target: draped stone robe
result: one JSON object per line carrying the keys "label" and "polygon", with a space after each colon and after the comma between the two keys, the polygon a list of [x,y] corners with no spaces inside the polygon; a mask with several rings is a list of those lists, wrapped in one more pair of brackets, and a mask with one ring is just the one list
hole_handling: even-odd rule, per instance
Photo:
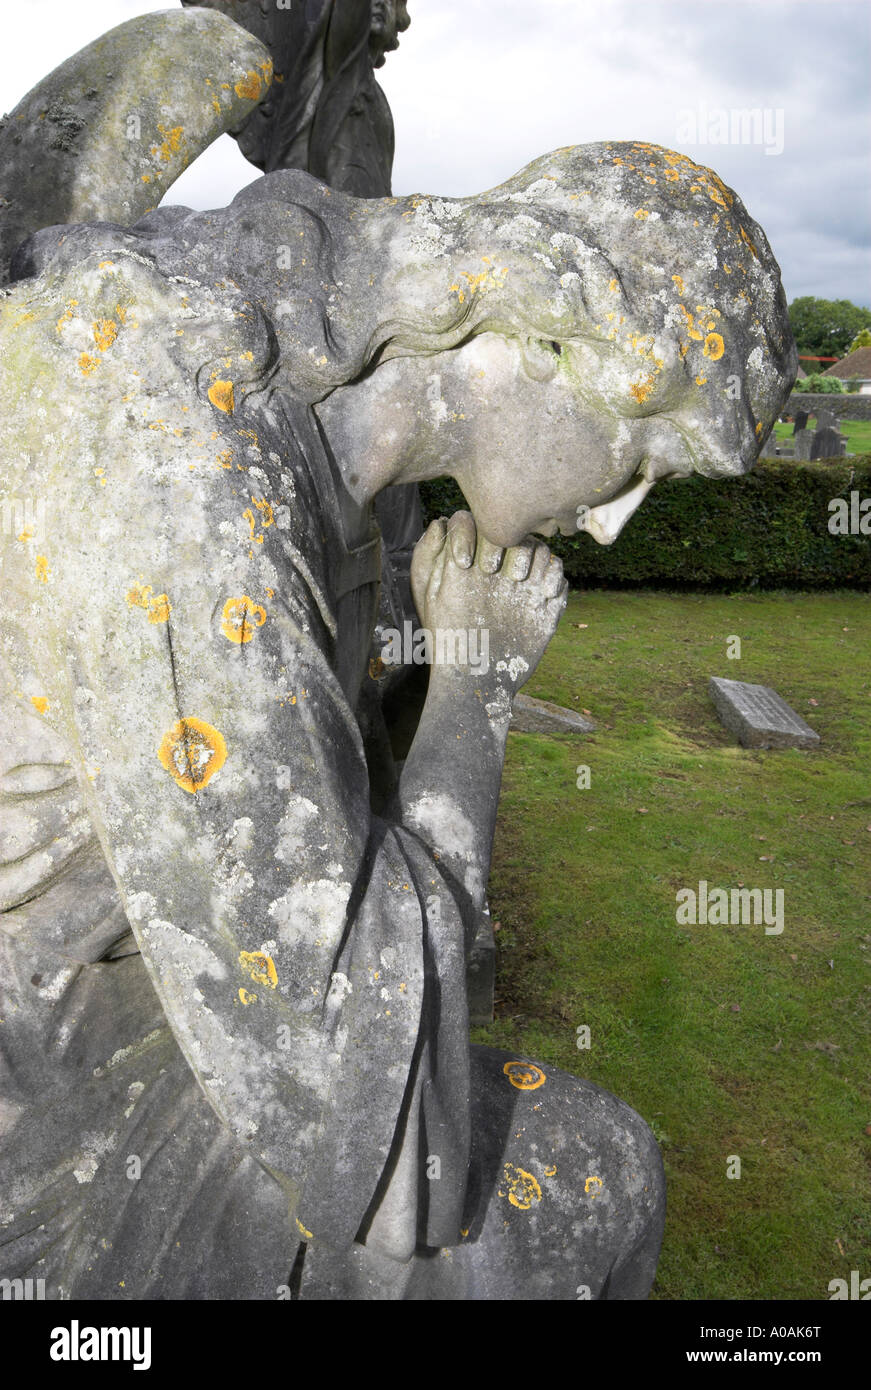
{"label": "draped stone robe", "polygon": [[[50,1297],[271,1297],[287,1282],[301,1240],[338,1252],[362,1237],[379,1202],[408,1250],[458,1242],[469,1150],[468,1038],[463,977],[465,949],[472,930],[430,850],[406,829],[371,815],[363,746],[355,714],[377,596],[378,535],[368,513],[353,515],[311,411],[284,389],[239,395],[230,414],[223,380],[194,383],[217,318],[226,334],[218,367],[228,379],[267,370],[270,348],[261,317],[234,297],[163,276],[132,249],[130,235],[102,227],[78,268],[73,253],[17,287],[0,305],[0,438],[4,495],[48,498],[45,534],[3,535],[0,691],[0,1277],[45,1277]],[[426,1182],[426,1156],[440,1155],[442,1180]]]}

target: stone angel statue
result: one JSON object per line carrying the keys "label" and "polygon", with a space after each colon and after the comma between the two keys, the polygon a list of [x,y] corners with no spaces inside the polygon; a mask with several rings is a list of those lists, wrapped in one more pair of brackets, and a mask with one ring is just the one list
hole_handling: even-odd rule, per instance
{"label": "stone angel statue", "polygon": [[[732,190],[686,156],[640,141],[561,148],[479,197],[356,198],[296,169],[266,174],[216,212],[156,206],[184,163],[267,96],[272,66],[258,40],[221,13],[197,8],[146,16],[108,34],[30,94],[0,132],[6,286],[0,293],[0,499],[45,498],[45,522],[3,532],[0,622],[0,1276],[45,1278],[49,1298],[518,1298],[645,1298],[654,1275],[665,1215],[662,1164],[648,1125],[616,1096],[534,1059],[469,1045],[463,966],[485,891],[512,697],[537,667],[565,604],[566,584],[546,537],[584,524],[607,544],[662,478],[738,476],[751,467],[795,377],[795,355],[777,266],[764,235]],[[433,665],[425,709],[393,803],[374,813],[356,713],[379,586],[372,501],[384,487],[450,474],[461,484],[471,510],[433,523],[416,548],[411,580],[424,628],[488,631],[489,666]],[[55,138],[64,110],[84,122],[64,145]],[[127,140],[128,116],[139,116],[140,140]]]}

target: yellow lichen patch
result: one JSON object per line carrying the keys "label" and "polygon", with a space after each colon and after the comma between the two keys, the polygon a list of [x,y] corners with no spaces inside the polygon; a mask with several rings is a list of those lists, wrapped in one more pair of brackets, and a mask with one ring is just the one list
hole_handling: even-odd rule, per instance
{"label": "yellow lichen patch", "polygon": [[60,333],[63,329],[64,325],[72,319],[74,315],[74,309],[78,304],[78,300],[72,300],[68,302],[67,307],[62,315],[58,320],[56,326],[56,330]]}
{"label": "yellow lichen patch", "polygon": [[182,126],[175,127],[168,131],[161,123],[157,129],[164,138],[158,152],[162,161],[168,163],[173,155],[178,152],[184,139],[184,130]]}
{"label": "yellow lichen patch", "polygon": [[538,1066],[517,1061],[507,1062],[503,1067],[503,1071],[513,1086],[520,1090],[536,1090],[546,1082],[546,1074]]}
{"label": "yellow lichen patch", "polygon": [[97,348],[102,352],[108,351],[117,339],[118,333],[118,326],[113,320],[103,319],[93,324],[92,331]]}
{"label": "yellow lichen patch", "polygon": [[722,336],[715,332],[709,332],[704,342],[703,355],[713,361],[718,361],[724,355],[724,341]]}
{"label": "yellow lichen patch", "polygon": [[647,219],[650,215],[649,210],[643,209],[638,209],[634,214],[634,218],[637,220],[643,220]]}
{"label": "yellow lichen patch", "polygon": [[763,425],[761,421],[756,424],[755,428],[755,432],[757,439],[761,436],[763,429]]}
{"label": "yellow lichen patch", "polygon": [[263,529],[266,529],[274,523],[274,516],[271,504],[264,498],[259,499],[252,496],[251,500],[260,513],[260,523]]}
{"label": "yellow lichen patch", "polygon": [[305,1239],[310,1240],[314,1238],[313,1233],[305,1228],[297,1217],[294,1219],[298,1229]]}
{"label": "yellow lichen patch", "polygon": [[216,380],[208,390],[208,397],[211,403],[218,409],[226,413],[233,414],[235,407],[234,384],[229,380]]}
{"label": "yellow lichen patch", "polygon": [[47,559],[43,554],[36,557],[36,578],[42,582],[47,583],[51,571]]}
{"label": "yellow lichen patch", "polygon": [[596,1176],[589,1176],[585,1182],[585,1193],[593,1199],[602,1191],[604,1185],[601,1179]]}
{"label": "yellow lichen patch", "polygon": [[739,229],[740,238],[749,248],[755,259],[759,260],[757,248],[743,227]]}
{"label": "yellow lichen patch", "polygon": [[706,384],[708,378],[702,374],[698,374],[695,379],[695,385],[700,386]]}
{"label": "yellow lichen patch", "polygon": [[49,702],[47,698],[43,696],[31,696],[31,702],[40,714],[44,714],[48,711]]}
{"label": "yellow lichen patch", "polygon": [[262,951],[250,952],[241,951],[239,955],[239,965],[251,978],[255,982],[273,989],[277,988],[278,980],[277,971],[272,957]]}
{"label": "yellow lichen patch", "polygon": [[79,368],[83,375],[87,376],[93,374],[99,365],[100,359],[82,351],[79,357],[78,364]]}
{"label": "yellow lichen patch", "polygon": [[262,627],[266,620],[266,610],[247,596],[227,600],[222,611],[221,631],[229,641],[240,645],[248,643],[253,639],[256,629]]}
{"label": "yellow lichen patch", "polygon": [[126,594],[128,604],[145,609],[150,623],[157,624],[167,622],[171,612],[171,606],[165,593],[153,597],[153,587],[140,582],[135,584]]}
{"label": "yellow lichen patch", "polygon": [[238,992],[238,996],[241,1003],[246,1007],[257,1000],[257,995],[248,991],[244,988],[240,988]]}
{"label": "yellow lichen patch", "polygon": [[247,72],[244,78],[235,84],[234,90],[238,98],[255,100],[260,97],[263,84],[260,74],[253,69]]}
{"label": "yellow lichen patch", "polygon": [[150,603],[148,609],[148,621],[153,624],[161,624],[167,622],[170,616],[171,608],[167,595],[164,593],[153,598]]}
{"label": "yellow lichen patch", "polygon": [[640,404],[644,403],[652,392],[655,382],[655,374],[647,374],[643,379],[630,385],[630,393],[635,400]]}
{"label": "yellow lichen patch", "polygon": [[158,758],[163,766],[173,777],[179,787],[190,793],[195,793],[204,788],[225,763],[227,754],[226,742],[220,732],[208,723],[197,718],[183,718],[174,724],[164,736],[158,752]]}
{"label": "yellow lichen patch", "polygon": [[25,543],[34,538],[34,533],[32,527],[26,527],[16,538],[18,542]]}
{"label": "yellow lichen patch", "polygon": [[521,1210],[529,1210],[533,1205],[541,1200],[542,1195],[540,1185],[533,1175],[509,1163],[504,1166],[505,1181],[508,1188],[507,1196],[510,1203],[515,1207]]}
{"label": "yellow lichen patch", "polygon": [[554,1165],[550,1165],[544,1168],[544,1176],[548,1178],[554,1177],[557,1172],[557,1167]]}
{"label": "yellow lichen patch", "polygon": [[610,292],[617,292],[619,287],[617,277],[610,279],[608,288]]}
{"label": "yellow lichen patch", "polygon": [[681,276],[676,274],[671,277],[674,284],[679,295],[683,296],[685,292],[684,282]]}

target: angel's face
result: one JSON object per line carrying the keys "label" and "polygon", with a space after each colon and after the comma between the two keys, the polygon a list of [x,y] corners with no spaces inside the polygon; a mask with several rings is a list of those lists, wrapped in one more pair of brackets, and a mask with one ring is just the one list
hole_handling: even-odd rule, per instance
{"label": "angel's face", "polygon": [[376,68],[382,66],[385,60],[384,55],[395,50],[400,46],[398,35],[406,30],[411,23],[405,0],[372,0],[370,38],[370,48]]}

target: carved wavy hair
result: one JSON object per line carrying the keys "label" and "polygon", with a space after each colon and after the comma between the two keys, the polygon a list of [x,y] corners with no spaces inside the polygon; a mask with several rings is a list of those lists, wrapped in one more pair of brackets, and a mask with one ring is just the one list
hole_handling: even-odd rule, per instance
{"label": "carved wavy hair", "polygon": [[[393,356],[432,355],[455,348],[475,334],[494,331],[520,341],[529,373],[543,380],[555,370],[573,370],[590,403],[624,417],[681,411],[697,421],[725,472],[751,465],[794,380],[797,361],[778,267],[764,234],[735,195],[714,174],[683,155],[638,142],[570,147],[537,160],[505,183],[475,198],[449,199],[427,196],[363,200],[332,191],[300,170],[279,171],[254,182],[224,210],[196,214],[180,208],[159,209],[131,230],[101,227],[105,250],[124,242],[166,275],[190,278],[216,297],[241,297],[271,343],[258,357],[258,375],[312,404]],[[84,247],[68,228],[61,248],[55,230],[42,256],[74,263]],[[75,229],[93,251],[95,228]],[[30,246],[30,272],[40,268],[38,248]]]}

